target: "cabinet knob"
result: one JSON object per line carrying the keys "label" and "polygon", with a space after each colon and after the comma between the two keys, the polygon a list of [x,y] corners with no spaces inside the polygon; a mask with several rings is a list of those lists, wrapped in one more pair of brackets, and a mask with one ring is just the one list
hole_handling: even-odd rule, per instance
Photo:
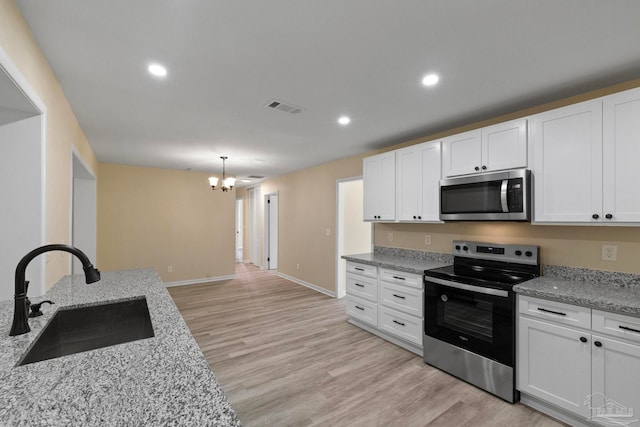
{"label": "cabinet knob", "polygon": [[599,216],[598,214],[594,214],[593,213],[592,218],[597,220],[598,218],[599,220]]}
{"label": "cabinet knob", "polygon": [[417,218],[414,214],[413,219],[417,219]]}
{"label": "cabinet knob", "polygon": [[605,218],[608,219],[612,219],[613,217],[613,215],[609,213],[605,215]]}
{"label": "cabinet knob", "polygon": [[421,219],[421,216],[418,216],[418,219]]}
{"label": "cabinet knob", "polygon": [[478,166],[477,165],[474,169],[475,171],[479,171],[480,170]]}
{"label": "cabinet knob", "polygon": [[482,170],[486,170],[487,168],[484,164],[482,167]]}
{"label": "cabinet knob", "polygon": [[584,343],[586,343],[588,341],[586,337],[580,337],[580,341]]}
{"label": "cabinet knob", "polygon": [[595,341],[594,344],[597,347],[602,347],[602,343],[599,341]]}

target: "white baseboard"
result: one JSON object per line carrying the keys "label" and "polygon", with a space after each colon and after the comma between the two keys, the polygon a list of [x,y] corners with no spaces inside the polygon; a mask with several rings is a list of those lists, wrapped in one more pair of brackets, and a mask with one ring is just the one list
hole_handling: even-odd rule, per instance
{"label": "white baseboard", "polygon": [[222,276],[212,277],[197,279],[181,281],[169,282],[165,283],[165,287],[183,286],[188,285],[199,284],[227,280],[231,280],[235,278],[235,273],[234,275]]}
{"label": "white baseboard", "polygon": [[293,282],[309,288],[334,298],[336,297],[336,293],[320,287],[304,281],[302,280],[286,274],[278,272],[277,275],[283,278]]}
{"label": "white baseboard", "polygon": [[549,416],[575,427],[587,427],[600,426],[603,424],[598,424],[569,413],[565,410],[556,407],[537,398],[521,392],[520,402],[525,405],[535,409]]}

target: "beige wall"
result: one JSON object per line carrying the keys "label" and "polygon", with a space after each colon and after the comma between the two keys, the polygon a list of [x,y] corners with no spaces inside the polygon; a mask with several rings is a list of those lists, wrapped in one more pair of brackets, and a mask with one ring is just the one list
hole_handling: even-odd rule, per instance
{"label": "beige wall", "polygon": [[[184,171],[99,163],[100,179],[98,183],[98,250],[97,263],[103,271],[138,268],[155,268],[165,282],[193,281],[233,275],[235,271],[235,195],[218,190],[212,191],[207,180],[209,174]],[[174,271],[167,271],[170,265]]]}
{"label": "beige wall", "polygon": [[[12,0],[0,0],[0,45],[47,108],[46,142],[45,237],[46,243],[69,243],[70,234],[71,200],[71,150],[74,146],[91,171],[97,171],[97,161],[57,80],[40,50],[22,16]],[[70,273],[69,255],[62,252],[60,256],[52,256],[45,267],[45,286],[50,287],[61,277]]]}
{"label": "beige wall", "polygon": [[[260,186],[261,194],[278,193],[279,213],[279,258],[278,271],[330,291],[335,291],[336,252],[336,180],[362,175],[362,156],[354,156],[265,181]],[[260,235],[263,236],[265,230],[261,229]],[[263,219],[259,221],[263,228]],[[325,235],[328,228],[330,235]],[[244,248],[250,248],[247,243]]]}

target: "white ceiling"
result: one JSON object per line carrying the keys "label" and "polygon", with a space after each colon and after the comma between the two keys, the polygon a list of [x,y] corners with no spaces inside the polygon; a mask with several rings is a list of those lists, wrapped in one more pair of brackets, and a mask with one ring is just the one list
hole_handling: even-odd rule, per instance
{"label": "white ceiling", "polygon": [[[240,178],[249,174],[274,176],[397,143],[412,138],[626,80],[640,77],[640,0],[560,0],[325,0],[321,1],[275,0],[218,1],[210,0],[15,0],[57,77],[99,161],[212,172],[220,172],[220,155],[228,155],[227,170]],[[304,111],[296,116],[264,107],[273,98],[303,107]],[[148,75],[147,64],[155,61],[169,68],[165,80]],[[440,73],[440,84],[430,89],[421,85],[422,76],[430,71]],[[352,117],[351,125],[341,127],[335,120],[344,113]]]}

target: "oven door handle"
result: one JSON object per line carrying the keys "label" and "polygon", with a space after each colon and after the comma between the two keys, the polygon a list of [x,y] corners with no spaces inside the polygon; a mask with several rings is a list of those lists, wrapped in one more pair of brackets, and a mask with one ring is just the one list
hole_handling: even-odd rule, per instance
{"label": "oven door handle", "polygon": [[502,212],[507,213],[509,212],[508,201],[507,197],[508,195],[508,184],[509,180],[508,179],[504,179],[501,184],[500,197],[501,202]]}
{"label": "oven door handle", "polygon": [[484,294],[502,297],[509,297],[509,292],[505,290],[481,287],[462,283],[454,282],[449,281],[431,277],[426,277],[425,279],[426,281],[445,286]]}

